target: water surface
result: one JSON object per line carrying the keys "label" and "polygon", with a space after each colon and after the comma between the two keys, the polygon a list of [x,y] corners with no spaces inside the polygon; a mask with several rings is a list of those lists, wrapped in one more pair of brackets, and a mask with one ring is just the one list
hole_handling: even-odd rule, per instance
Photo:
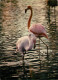
{"label": "water surface", "polygon": [[[9,1],[5,2],[7,1],[2,1],[0,2],[1,6],[0,7],[0,14],[1,12],[0,17],[0,79],[3,80],[25,80],[23,79],[28,80],[47,80],[45,79],[52,80],[57,80],[58,67],[57,63],[58,65],[58,41],[57,43],[58,37],[58,26],[57,28],[58,24],[58,7],[55,7],[55,11],[53,7],[50,8],[49,5],[48,7],[45,0],[26,0],[28,1],[24,0],[16,0],[14,1],[9,2],[11,1]],[[31,23],[31,25],[35,23],[40,23],[45,26],[49,39],[48,41],[46,38],[42,38],[42,39],[48,46],[48,53],[49,57],[47,60],[47,49],[45,45],[44,45],[42,41],[41,40],[39,45],[39,38],[37,38],[36,48],[31,51],[28,51],[25,55],[24,59],[26,60],[22,61],[22,56],[18,53],[15,54],[16,43],[17,39],[21,37],[29,34],[28,31],[27,24],[30,13],[30,11],[28,11],[25,15],[25,9],[28,5],[32,6],[33,10],[33,15]]]}

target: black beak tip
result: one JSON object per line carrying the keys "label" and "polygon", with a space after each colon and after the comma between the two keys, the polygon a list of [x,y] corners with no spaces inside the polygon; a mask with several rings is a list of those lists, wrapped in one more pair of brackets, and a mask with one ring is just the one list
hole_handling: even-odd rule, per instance
{"label": "black beak tip", "polygon": [[27,9],[25,9],[25,14],[27,11]]}
{"label": "black beak tip", "polygon": [[34,45],[34,50],[36,46],[37,45]]}

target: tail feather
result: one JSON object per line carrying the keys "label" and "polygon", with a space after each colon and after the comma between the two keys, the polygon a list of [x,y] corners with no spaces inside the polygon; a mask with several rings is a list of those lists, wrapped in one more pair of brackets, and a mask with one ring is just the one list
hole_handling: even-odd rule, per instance
{"label": "tail feather", "polygon": [[48,40],[48,36],[47,33],[42,34],[44,35],[44,38],[45,36]]}

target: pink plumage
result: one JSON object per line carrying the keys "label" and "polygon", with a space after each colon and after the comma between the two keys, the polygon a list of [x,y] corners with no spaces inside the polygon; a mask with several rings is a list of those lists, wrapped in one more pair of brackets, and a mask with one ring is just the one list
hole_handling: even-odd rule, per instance
{"label": "pink plumage", "polygon": [[16,43],[16,53],[18,51],[24,55],[24,52],[30,50],[34,47],[35,48],[36,43],[35,45],[36,41],[36,36],[35,38],[34,34],[28,34],[30,35],[19,38],[17,42]]}
{"label": "pink plumage", "polygon": [[34,24],[31,26],[30,26],[32,15],[33,13],[32,8],[33,7],[29,6],[25,9],[25,12],[27,12],[27,10],[31,10],[31,12],[28,22],[28,30],[34,34],[36,35],[34,36],[41,37],[46,37],[48,40],[48,37],[44,26],[38,23],[39,24]]}
{"label": "pink plumage", "polygon": [[43,36],[47,38],[48,38],[46,31],[44,26],[38,23],[39,24],[32,24],[34,25],[30,26],[29,31],[30,31],[36,35],[38,37],[43,37]]}

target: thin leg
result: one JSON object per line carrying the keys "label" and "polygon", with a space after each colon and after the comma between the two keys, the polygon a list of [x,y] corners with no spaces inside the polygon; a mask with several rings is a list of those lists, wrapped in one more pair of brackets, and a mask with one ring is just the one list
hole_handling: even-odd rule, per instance
{"label": "thin leg", "polygon": [[23,52],[22,59],[24,62],[24,54]]}
{"label": "thin leg", "polygon": [[25,68],[24,56],[26,54],[26,50],[23,54],[23,76],[24,80],[26,77],[28,80],[27,75]]}
{"label": "thin leg", "polygon": [[22,56],[23,66],[22,64],[23,68],[23,79],[24,77],[24,70],[25,72],[24,67],[24,52]]}
{"label": "thin leg", "polygon": [[40,70],[41,68],[41,64],[40,53],[40,36],[39,38],[39,54],[40,66]]}
{"label": "thin leg", "polygon": [[44,43],[46,42],[43,42],[44,41],[40,38],[41,41],[45,44],[47,48],[47,59],[48,57],[48,46]]}
{"label": "thin leg", "polygon": [[39,38],[39,60],[40,58],[40,36]]}
{"label": "thin leg", "polygon": [[23,56],[22,60],[23,58],[23,66],[25,66],[24,57],[24,56],[26,52],[27,51],[24,52],[22,58]]}

